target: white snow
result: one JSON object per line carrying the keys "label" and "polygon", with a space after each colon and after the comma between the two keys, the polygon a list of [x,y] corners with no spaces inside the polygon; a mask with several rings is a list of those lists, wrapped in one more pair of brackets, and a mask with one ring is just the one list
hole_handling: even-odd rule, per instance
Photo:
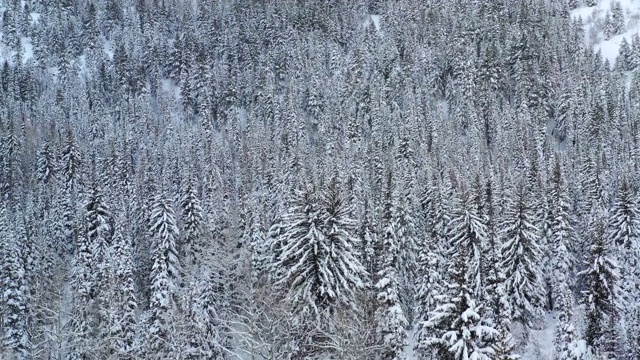
{"label": "white snow", "polygon": [[172,96],[177,100],[181,98],[180,87],[173,83],[174,82],[170,79],[166,78],[161,80],[162,88],[162,90]]}
{"label": "white snow", "polygon": [[531,330],[531,340],[524,354],[522,354],[522,360],[552,360],[554,353],[554,333],[557,322],[556,316],[556,312],[555,312],[545,314],[545,325],[543,329],[539,330]]}
{"label": "white snow", "polygon": [[78,59],[78,63],[80,68],[80,73],[88,74],[86,73],[88,73],[86,61],[86,55],[82,54],[84,55],[80,55]]}
{"label": "white snow", "polygon": [[466,322],[469,319],[478,319],[479,317],[479,316],[475,311],[474,309],[470,308],[466,310],[465,310],[461,316],[461,319]]}
{"label": "white snow", "polygon": [[380,28],[380,15],[370,15],[372,22],[373,20],[374,25],[379,32]]}
{"label": "white snow", "polygon": [[20,38],[22,48],[23,46],[24,51],[24,55],[22,60],[23,64],[27,62],[29,59],[33,58],[33,47],[31,42],[31,38],[25,37]]}
{"label": "white snow", "polygon": [[248,117],[247,112],[245,107],[240,107],[236,109],[237,111],[237,115],[239,122],[243,129],[246,128],[247,121]]}
{"label": "white snow", "polygon": [[101,37],[100,35],[103,45],[103,50],[110,60],[112,60],[114,55],[114,52],[110,42],[108,41],[101,35]]}
{"label": "white snow", "polygon": [[631,43],[631,36],[640,31],[640,1],[636,0],[618,0],[624,9],[627,31],[622,34],[614,36],[610,40],[605,40],[601,30],[595,39],[588,34],[595,32],[597,28],[601,26],[607,12],[609,11],[614,0],[600,0],[597,6],[591,7],[582,6],[571,11],[571,17],[575,19],[581,17],[585,26],[586,41],[588,45],[593,45],[596,50],[600,50],[604,60],[608,58],[610,65],[614,65],[622,39],[626,38],[629,43]]}
{"label": "white snow", "polygon": [[372,21],[377,31],[380,31],[380,15],[368,14],[370,15],[367,15],[365,22],[364,20],[363,26],[364,28],[368,27]]}
{"label": "white snow", "polygon": [[29,14],[31,15],[30,16],[33,24],[37,23],[39,21],[40,17],[40,15],[42,14],[33,12]]}
{"label": "white snow", "polygon": [[404,353],[406,358],[406,360],[416,360],[418,359],[417,355],[414,350],[415,346],[415,332],[413,329],[409,331],[407,331],[407,344],[405,347]]}
{"label": "white snow", "polygon": [[570,349],[572,356],[577,359],[581,359],[585,357],[588,352],[588,348],[585,340],[580,340],[575,347],[571,348]]}

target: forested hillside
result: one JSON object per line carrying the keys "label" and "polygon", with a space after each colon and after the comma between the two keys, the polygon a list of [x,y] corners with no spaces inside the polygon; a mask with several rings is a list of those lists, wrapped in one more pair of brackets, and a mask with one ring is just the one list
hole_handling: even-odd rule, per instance
{"label": "forested hillside", "polygon": [[[0,359],[42,359],[344,359],[387,360],[640,359],[640,171],[640,38],[635,32],[639,19],[617,1],[575,0],[261,0],[0,0]],[[618,56],[598,52],[615,42]],[[590,19],[580,17],[597,5]]]}

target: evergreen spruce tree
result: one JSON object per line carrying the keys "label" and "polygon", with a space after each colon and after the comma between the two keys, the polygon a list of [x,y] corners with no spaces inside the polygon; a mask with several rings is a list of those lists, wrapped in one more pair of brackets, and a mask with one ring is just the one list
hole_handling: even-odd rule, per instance
{"label": "evergreen spruce tree", "polygon": [[534,221],[535,211],[531,206],[524,186],[521,182],[507,200],[508,202],[501,228],[501,235],[503,242],[501,250],[502,264],[505,274],[505,292],[510,300],[513,313],[511,318],[529,327],[534,319],[541,304],[543,294],[539,264],[541,255],[538,243],[538,237],[539,231]]}
{"label": "evergreen spruce tree", "polygon": [[376,332],[378,343],[381,347],[380,360],[404,360],[404,348],[407,344],[405,328],[408,324],[400,302],[399,293],[399,264],[400,251],[396,233],[396,226],[394,222],[395,212],[393,193],[392,172],[389,170],[387,188],[385,194],[383,221],[384,226],[380,241],[382,242],[378,259],[379,269],[376,275],[376,285],[378,303],[376,312],[377,326]]}
{"label": "evergreen spruce tree", "polygon": [[631,50],[629,63],[630,67],[629,70],[633,70],[640,66],[640,36],[637,34],[633,34],[631,40]]}
{"label": "evergreen spruce tree", "polygon": [[84,359],[88,357],[93,347],[97,337],[95,324],[95,306],[96,302],[94,298],[96,285],[94,275],[92,271],[94,264],[93,250],[91,244],[83,233],[77,236],[76,253],[73,270],[73,286],[74,290],[73,309],[72,332],[67,340],[70,344],[71,352],[69,356],[72,359]]}
{"label": "evergreen spruce tree", "polygon": [[103,194],[96,184],[94,185],[88,201],[85,207],[86,213],[86,220],[85,218],[87,233],[86,232],[87,239],[91,245],[96,262],[101,263],[105,261],[104,257],[108,247],[111,245],[112,224],[112,216],[103,199]]}
{"label": "evergreen spruce tree", "polygon": [[203,211],[199,200],[196,195],[196,190],[190,177],[186,182],[182,198],[180,203],[182,211],[182,221],[184,229],[181,247],[181,256],[185,259],[184,264],[196,264],[201,255],[200,254],[203,250],[203,245],[204,227],[205,227]]}
{"label": "evergreen spruce tree", "polygon": [[171,293],[167,261],[159,239],[155,239],[157,242],[154,247],[153,256],[153,266],[151,274],[151,295],[146,344],[147,348],[143,350],[158,358],[168,358],[170,355],[171,330],[172,312],[176,310]]}
{"label": "evergreen spruce tree", "polygon": [[621,299],[625,305],[622,310],[621,314],[627,326],[627,337],[630,347],[633,348],[639,327],[635,324],[635,310],[638,304],[638,296],[640,296],[640,271],[637,267],[640,263],[640,214],[635,197],[625,175],[622,180],[617,196],[613,204],[608,222],[608,235],[612,253],[620,264],[619,273],[620,277]]}
{"label": "evergreen spruce tree", "polygon": [[2,242],[0,249],[0,268],[2,272],[1,286],[3,311],[0,313],[2,325],[2,347],[0,353],[1,357],[7,359],[26,360],[32,358],[31,346],[27,317],[29,311],[28,292],[25,266],[21,246],[26,239],[17,239],[14,231],[10,228],[5,209],[0,206],[0,235]]}
{"label": "evergreen spruce tree", "polygon": [[619,281],[620,281],[618,265],[612,257],[611,243],[607,236],[605,223],[601,216],[595,215],[593,224],[589,233],[591,245],[586,263],[587,268],[578,274],[584,276],[586,288],[584,296],[586,323],[585,339],[588,346],[592,348],[598,356],[612,356],[616,347],[613,324],[618,321],[621,307]]}
{"label": "evergreen spruce tree", "polygon": [[112,235],[113,230],[111,214],[103,199],[103,194],[95,183],[85,207],[85,219],[86,239],[91,249],[91,262],[88,267],[83,271],[88,271],[92,279],[89,295],[91,299],[92,306],[87,314],[89,318],[91,328],[97,338],[102,339],[108,336],[110,329],[109,330],[110,307],[108,294],[109,290],[109,283],[108,279],[110,275],[109,267],[110,257],[108,253],[111,245]]}
{"label": "evergreen spruce tree", "polygon": [[215,286],[216,282],[212,275],[200,280],[194,290],[191,299],[188,318],[190,322],[189,332],[185,335],[189,340],[183,353],[187,359],[202,359],[213,360],[224,359],[224,340],[220,333],[220,329],[222,325],[220,317],[216,308],[216,301],[220,297],[216,292]]}
{"label": "evergreen spruce tree", "polygon": [[629,71],[633,69],[632,62],[632,55],[631,48],[626,38],[627,37],[623,37],[615,62],[615,66],[618,70],[625,71]]}
{"label": "evergreen spruce tree", "polygon": [[483,316],[484,312],[483,306],[477,302],[472,288],[475,284],[475,269],[469,266],[476,261],[473,254],[475,245],[472,240],[476,235],[486,236],[486,229],[476,223],[478,218],[470,214],[468,206],[470,205],[467,195],[462,192],[460,200],[455,210],[456,216],[452,221],[451,244],[447,254],[453,261],[448,270],[448,275],[444,294],[437,297],[438,306],[432,311],[426,326],[432,329],[434,335],[423,340],[419,347],[435,350],[438,359],[491,359],[496,353],[492,343],[499,333],[491,326]]}
{"label": "evergreen spruce tree", "polygon": [[612,4],[611,14],[612,13],[611,19],[612,25],[612,33],[616,35],[621,34],[626,31],[626,24],[625,20],[624,11],[620,2],[615,0]]}
{"label": "evergreen spruce tree", "polygon": [[415,350],[418,354],[419,358],[425,360],[430,359],[434,356],[432,350],[420,348],[420,344],[424,342],[427,338],[431,337],[431,330],[426,324],[430,317],[430,313],[434,310],[437,304],[436,297],[442,293],[442,280],[439,272],[440,266],[443,262],[441,251],[439,244],[440,239],[435,228],[438,208],[437,204],[438,198],[437,193],[438,189],[436,185],[429,184],[421,202],[424,209],[425,237],[420,246],[418,252],[418,269],[416,274],[418,287],[416,291],[416,330],[415,337],[416,341]]}
{"label": "evergreen spruce tree", "polygon": [[[357,311],[358,307],[355,302],[355,291],[364,288],[363,279],[366,273],[358,259],[357,248],[358,241],[354,234],[355,222],[349,218],[350,209],[340,192],[337,183],[334,179],[320,197],[312,185],[307,185],[304,190],[297,191],[292,205],[283,219],[283,232],[279,241],[283,245],[272,266],[283,270],[272,275],[276,280],[276,285],[284,290],[287,301],[291,304],[296,323],[305,332],[317,327],[326,331],[335,311],[341,307]],[[318,352],[325,339],[312,337],[300,339],[299,356],[309,356]]]}
{"label": "evergreen spruce tree", "polygon": [[627,254],[633,261],[633,254],[637,254],[640,240],[639,238],[640,214],[632,190],[626,177],[623,177],[622,181],[612,208],[608,226],[612,245],[618,248],[624,249],[623,254]]}
{"label": "evergreen spruce tree", "polygon": [[485,288],[484,298],[486,305],[485,313],[488,319],[497,332],[493,344],[493,348],[495,352],[494,358],[501,360],[515,360],[521,358],[515,352],[516,345],[511,332],[511,309],[510,300],[506,293],[504,284],[505,278],[504,270],[501,265],[501,246],[497,226],[498,216],[496,212],[497,202],[494,198],[495,189],[493,184],[493,180],[490,177],[486,182],[484,189],[484,200],[486,212],[487,241],[485,244],[484,256],[487,258],[484,264]]}
{"label": "evergreen spruce tree", "polygon": [[454,215],[449,225],[450,231],[448,235],[451,248],[454,248],[456,243],[461,242],[460,246],[470,250],[468,267],[470,272],[470,286],[474,294],[474,299],[482,299],[484,287],[483,274],[483,251],[486,247],[487,239],[487,231],[486,220],[483,215],[478,210],[477,204],[472,202],[466,190],[462,188],[459,200],[458,208],[454,209]]}
{"label": "evergreen spruce tree", "polygon": [[[163,193],[156,197],[151,205],[151,211],[149,219],[149,232],[152,238],[154,257],[154,268],[165,271],[169,290],[173,293],[177,286],[180,275],[180,264],[176,245],[176,241],[179,235],[179,230],[177,226],[175,213],[172,206]],[[161,258],[165,264],[156,264]],[[156,254],[159,250],[163,255]],[[164,273],[161,277],[165,277]]]}
{"label": "evergreen spruce tree", "polygon": [[572,293],[565,287],[563,292],[557,297],[560,302],[557,306],[559,310],[557,314],[558,321],[554,331],[554,343],[555,347],[554,352],[554,358],[560,360],[578,360],[583,358],[582,354],[580,354],[580,341],[578,338],[578,333],[572,321],[573,311]]}
{"label": "evergreen spruce tree", "polygon": [[114,233],[113,244],[113,248],[110,253],[110,257],[115,275],[113,285],[115,294],[111,305],[113,310],[110,333],[114,340],[114,353],[121,358],[131,358],[134,351],[134,345],[136,338],[136,327],[137,323],[136,319],[137,303],[132,270],[133,270],[133,256],[131,243],[130,239],[126,238],[123,233],[120,226],[116,226]]}
{"label": "evergreen spruce tree", "polygon": [[336,173],[323,193],[321,198],[323,231],[328,242],[327,246],[331,251],[326,265],[331,275],[327,274],[328,279],[335,278],[336,284],[334,284],[337,301],[352,310],[357,312],[358,306],[355,301],[355,291],[360,290],[364,287],[363,279],[366,275],[366,271],[360,261],[360,256],[358,252],[359,240],[355,235],[356,231],[356,223],[351,217],[353,211],[349,199],[344,196]]}
{"label": "evergreen spruce tree", "polygon": [[605,16],[603,27],[603,31],[605,39],[606,40],[608,40],[616,34],[615,31],[615,26],[611,16],[611,14],[608,10]]}
{"label": "evergreen spruce tree", "polygon": [[574,267],[574,262],[570,250],[573,244],[573,237],[574,233],[571,215],[571,201],[568,194],[568,190],[561,170],[558,158],[556,158],[551,179],[550,199],[551,207],[551,229],[550,248],[552,257],[551,262],[552,274],[551,278],[552,286],[552,305],[555,310],[556,304],[561,305],[565,296],[566,289],[572,287],[572,278]]}
{"label": "evergreen spruce tree", "polygon": [[79,172],[81,171],[82,159],[76,138],[71,128],[68,128],[67,134],[61,154],[60,167],[59,171],[66,185],[74,189],[79,179]]}
{"label": "evergreen spruce tree", "polygon": [[152,259],[153,263],[150,276],[151,284],[150,288],[151,294],[148,324],[146,339],[146,351],[158,358],[170,358],[173,350],[172,327],[177,306],[175,302],[176,289],[179,277],[179,262],[176,247],[176,240],[179,235],[173,208],[167,200],[164,194],[160,194],[154,199],[149,220],[150,227],[149,232],[152,238]]}
{"label": "evergreen spruce tree", "polygon": [[52,181],[55,177],[55,157],[52,152],[49,144],[46,141],[42,146],[38,154],[37,165],[38,178],[37,178],[39,182],[46,184]]}

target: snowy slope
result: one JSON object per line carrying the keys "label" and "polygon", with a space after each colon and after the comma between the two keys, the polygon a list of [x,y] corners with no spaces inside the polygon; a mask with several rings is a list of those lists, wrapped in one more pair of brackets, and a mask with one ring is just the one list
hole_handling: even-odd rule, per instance
{"label": "snowy slope", "polygon": [[414,350],[415,346],[415,331],[413,330],[409,330],[411,331],[407,331],[407,345],[405,348],[405,352],[406,360],[415,360],[417,359],[417,355]]}
{"label": "snowy slope", "polygon": [[618,0],[624,9],[627,32],[614,36],[608,40],[604,40],[604,36],[601,30],[607,11],[610,11],[612,4],[615,0],[599,0],[597,6],[593,7],[582,6],[571,11],[571,17],[575,19],[581,17],[585,26],[586,40],[587,44],[594,46],[596,50],[600,50],[604,59],[608,59],[612,66],[615,62],[619,48],[623,38],[626,38],[629,43],[631,43],[631,36],[636,33],[640,32],[640,0]]}
{"label": "snowy slope", "polygon": [[553,342],[554,338],[554,332],[557,322],[555,313],[547,313],[545,316],[545,325],[543,329],[539,330],[531,330],[531,340],[525,351],[522,355],[522,360],[549,360],[553,359],[554,351],[554,346]]}

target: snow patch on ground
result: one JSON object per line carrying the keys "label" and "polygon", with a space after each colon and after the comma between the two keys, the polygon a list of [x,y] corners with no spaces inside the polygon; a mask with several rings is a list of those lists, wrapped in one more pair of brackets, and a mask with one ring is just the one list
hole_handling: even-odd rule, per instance
{"label": "snow patch on ground", "polygon": [[380,28],[380,15],[370,15],[371,19],[372,20],[374,25],[379,32]]}
{"label": "snow patch on ground", "polygon": [[237,109],[237,114],[239,122],[239,123],[242,127],[244,130],[246,128],[248,117],[247,111],[245,107],[240,107],[238,108]]}
{"label": "snow patch on ground", "polygon": [[175,85],[171,79],[166,78],[161,80],[162,90],[172,96],[176,99],[179,100],[181,97],[180,89],[179,86]]}
{"label": "snow patch on ground", "polygon": [[544,328],[540,330],[531,330],[530,341],[524,354],[522,354],[522,360],[552,360],[554,355],[554,333],[557,323],[556,312],[545,313]]}
{"label": "snow patch on ground", "polygon": [[105,39],[101,35],[103,46],[103,50],[110,60],[113,60],[114,52],[110,42]]}
{"label": "snow patch on ground", "polygon": [[377,31],[380,31],[380,15],[368,14],[365,21],[363,24],[364,29],[365,28],[368,27],[372,21]]}
{"label": "snow patch on ground", "polygon": [[80,73],[87,74],[88,74],[88,72],[86,60],[86,55],[82,54],[84,55],[80,55],[78,59],[78,63],[80,68]]}
{"label": "snow patch on ground", "polygon": [[31,38],[27,37],[22,37],[20,38],[22,49],[23,47],[24,53],[22,61],[24,65],[29,59],[33,58],[33,46],[31,42]]}
{"label": "snow patch on ground", "polygon": [[33,12],[35,13],[30,13],[30,17],[31,17],[32,24],[36,24],[39,20],[41,15],[40,13],[37,13]]}
{"label": "snow patch on ground", "polygon": [[407,345],[406,345],[404,350],[405,358],[407,360],[417,360],[418,358],[416,353],[415,352],[415,330],[413,329],[408,331],[407,332]]}
{"label": "snow patch on ground", "polygon": [[587,44],[594,46],[595,50],[600,50],[604,60],[608,58],[610,65],[614,65],[622,39],[626,38],[628,43],[631,43],[631,36],[640,32],[640,1],[636,0],[618,0],[624,10],[627,32],[614,36],[610,40],[605,40],[601,30],[595,39],[588,34],[595,32],[596,26],[601,26],[608,11],[610,10],[614,0],[600,0],[596,6],[592,7],[583,6],[571,11],[571,16],[573,19],[582,18],[585,30]]}

